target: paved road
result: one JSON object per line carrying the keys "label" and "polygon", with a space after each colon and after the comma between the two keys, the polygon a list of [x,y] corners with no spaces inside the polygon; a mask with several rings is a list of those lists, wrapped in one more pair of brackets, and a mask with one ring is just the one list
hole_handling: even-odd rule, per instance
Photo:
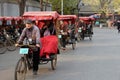
{"label": "paved road", "polygon": [[[64,51],[58,56],[58,60],[57,69],[54,71],[51,70],[50,64],[44,65],[40,65],[39,67],[39,71],[37,76],[32,76],[32,75],[31,71],[30,74],[27,80],[120,80],[120,34],[117,33],[117,30],[113,29],[109,29],[103,28],[105,29],[94,28],[94,33],[93,40],[91,41],[87,38],[83,41],[79,41],[81,42],[77,43],[77,47],[75,51],[71,50],[71,47],[68,47],[68,49]],[[18,53],[18,49],[17,51],[11,52],[7,52],[6,54],[0,55],[0,80],[14,80],[14,71],[15,65],[20,56]]]}

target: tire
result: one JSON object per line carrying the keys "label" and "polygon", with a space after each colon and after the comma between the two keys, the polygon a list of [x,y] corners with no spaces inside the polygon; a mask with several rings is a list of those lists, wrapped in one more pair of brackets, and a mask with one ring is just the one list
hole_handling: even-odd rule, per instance
{"label": "tire", "polygon": [[89,40],[92,40],[92,35],[90,35],[89,38]]}
{"label": "tire", "polygon": [[56,69],[57,59],[57,54],[55,54],[53,60],[51,62],[51,66],[52,70],[55,70]]}
{"label": "tire", "polygon": [[81,35],[81,39],[84,40],[85,36],[85,34],[83,32]]}
{"label": "tire", "polygon": [[76,44],[76,43],[75,39],[72,39],[72,49],[75,50]]}
{"label": "tire", "polygon": [[83,35],[82,40],[84,40],[84,36]]}
{"label": "tire", "polygon": [[7,48],[9,51],[13,51],[16,50],[15,41],[13,40],[8,40],[10,41],[7,40],[6,46],[7,44]]}
{"label": "tire", "polygon": [[25,80],[27,69],[27,67],[26,62],[24,58],[23,58],[19,59],[19,61],[17,63],[15,70],[15,76],[14,74],[15,80]]}
{"label": "tire", "polygon": [[4,54],[5,53],[7,49],[5,43],[4,42],[0,42],[0,54]]}
{"label": "tire", "polygon": [[75,50],[76,43],[73,43],[72,45],[72,49]]}

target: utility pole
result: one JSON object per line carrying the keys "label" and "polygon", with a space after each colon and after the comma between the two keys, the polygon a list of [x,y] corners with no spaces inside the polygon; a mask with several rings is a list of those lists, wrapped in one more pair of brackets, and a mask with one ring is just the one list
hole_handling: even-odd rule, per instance
{"label": "utility pole", "polygon": [[79,0],[78,3],[77,8],[78,6],[78,17],[79,15],[79,14],[81,6],[83,6],[82,3],[83,5],[82,0]]}
{"label": "utility pole", "polygon": [[63,0],[61,0],[61,15],[63,15]]}

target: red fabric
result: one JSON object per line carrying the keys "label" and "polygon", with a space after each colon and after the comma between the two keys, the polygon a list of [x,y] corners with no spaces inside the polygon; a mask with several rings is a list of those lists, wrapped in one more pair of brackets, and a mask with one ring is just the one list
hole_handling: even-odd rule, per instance
{"label": "red fabric", "polygon": [[58,45],[58,38],[55,36],[46,36],[42,38],[41,39],[42,47],[40,53],[40,57],[44,56],[45,55],[56,54],[57,53]]}
{"label": "red fabric", "polygon": [[45,23],[43,22],[38,22],[38,27],[41,29]]}

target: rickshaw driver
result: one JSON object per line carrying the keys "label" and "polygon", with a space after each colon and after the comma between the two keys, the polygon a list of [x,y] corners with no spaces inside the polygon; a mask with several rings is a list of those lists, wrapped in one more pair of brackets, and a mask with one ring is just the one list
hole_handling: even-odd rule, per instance
{"label": "rickshaw driver", "polygon": [[19,44],[23,42],[24,38],[31,39],[32,39],[33,43],[34,41],[33,45],[34,43],[38,49],[37,50],[33,52],[33,75],[37,75],[38,67],[39,63],[39,59],[40,45],[40,32],[38,27],[34,25],[32,21],[31,20],[27,20],[26,22],[26,26],[23,30],[21,35],[18,41],[17,42],[16,46],[20,45]]}
{"label": "rickshaw driver", "polygon": [[68,28],[69,30],[68,31],[70,38],[70,39],[74,39],[75,37],[75,28],[74,27],[75,25],[71,23],[73,22],[69,21]]}
{"label": "rickshaw driver", "polygon": [[62,22],[64,21],[60,21],[60,32],[62,36],[61,41],[61,45],[63,50],[67,49],[66,48],[67,41],[66,43],[66,41],[68,33],[67,34],[68,30],[67,28],[69,27]]}

